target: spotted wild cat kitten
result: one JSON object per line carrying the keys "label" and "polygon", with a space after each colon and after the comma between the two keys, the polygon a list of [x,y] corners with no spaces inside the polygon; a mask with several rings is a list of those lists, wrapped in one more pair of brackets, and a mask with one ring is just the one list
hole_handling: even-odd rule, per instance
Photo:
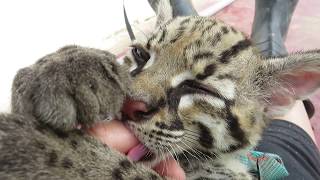
{"label": "spotted wild cat kitten", "polygon": [[[296,53],[284,57],[265,59],[260,56],[248,38],[242,33],[218,20],[205,17],[172,17],[172,10],[167,0],[159,1],[157,13],[157,27],[146,41],[138,39],[132,46],[131,50],[123,60],[121,67],[114,62],[114,57],[105,51],[76,47],[67,47],[47,56],[30,67],[20,70],[14,82],[12,104],[14,113],[19,113],[24,115],[10,114],[0,116],[0,179],[7,179],[37,179],[161,179],[155,173],[140,164],[153,165],[168,156],[173,156],[180,161],[186,173],[187,179],[253,179],[237,158],[256,145],[264,128],[272,116],[284,114],[296,99],[302,99],[317,89],[320,83],[320,50]],[[117,115],[125,95],[129,97],[124,104],[122,112],[123,120],[142,143],[131,150],[128,155],[139,162],[133,163],[123,156],[82,133],[74,127],[80,125],[89,126],[95,121]],[[131,82],[125,70],[125,66],[129,66]]]}
{"label": "spotted wild cat kitten", "polygon": [[125,104],[126,121],[141,142],[144,150],[136,153],[143,163],[152,165],[158,162],[166,156],[172,156],[181,161],[188,179],[252,179],[245,166],[238,159],[239,155],[245,155],[248,150],[256,145],[266,124],[276,115],[283,115],[291,106],[295,99],[303,99],[320,87],[320,50],[295,53],[284,57],[266,59],[259,55],[252,43],[244,34],[216,19],[198,16],[174,17],[168,1],[158,1],[158,12],[157,27],[147,40],[137,39],[128,54],[121,62],[130,66],[130,72],[133,78],[133,92],[130,103]]}

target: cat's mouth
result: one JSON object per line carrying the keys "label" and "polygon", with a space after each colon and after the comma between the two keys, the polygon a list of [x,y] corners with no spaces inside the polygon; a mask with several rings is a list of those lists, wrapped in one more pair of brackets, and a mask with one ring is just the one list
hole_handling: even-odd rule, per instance
{"label": "cat's mouth", "polygon": [[124,154],[128,156],[128,158],[135,162],[140,162],[145,165],[151,167],[157,163],[153,160],[157,159],[156,153],[155,153],[146,146],[137,138],[137,134],[135,134],[133,130],[129,127],[127,122],[122,122],[115,119],[107,123],[103,122],[99,122],[94,124],[89,128],[83,127],[79,127],[92,136],[95,137],[105,144],[106,144],[111,148],[113,148]]}
{"label": "cat's mouth", "polygon": [[140,143],[128,151],[127,155],[132,161],[139,162],[149,162],[155,159],[155,155],[150,149],[140,142]]}
{"label": "cat's mouth", "polygon": [[137,135],[130,125],[130,124],[125,117],[123,121],[126,127],[132,134],[134,136],[138,139],[139,143],[133,147],[128,151],[126,155],[133,161],[136,162],[140,162],[144,164],[149,166],[153,166],[156,159],[156,153],[145,145],[143,142],[141,142],[140,138],[137,137]]}
{"label": "cat's mouth", "polygon": [[128,151],[127,156],[131,159],[136,162],[140,162],[148,166],[153,166],[167,156],[162,153],[158,152],[158,149],[154,149],[151,144],[150,148],[143,142],[151,141],[146,137],[147,132],[142,133],[143,130],[136,125],[146,122],[151,119],[159,109],[157,105],[153,107],[144,102],[139,100],[135,100],[128,98],[124,103],[122,110],[122,121],[125,125],[140,142],[139,144],[132,148]]}

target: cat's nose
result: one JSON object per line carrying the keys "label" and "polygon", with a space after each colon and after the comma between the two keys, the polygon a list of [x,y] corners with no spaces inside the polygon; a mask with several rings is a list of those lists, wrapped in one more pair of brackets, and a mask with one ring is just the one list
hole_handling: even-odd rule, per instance
{"label": "cat's nose", "polygon": [[127,116],[127,120],[130,120],[138,122],[139,121],[151,119],[153,115],[157,112],[158,109],[154,108],[148,108],[146,103],[145,103],[141,101],[127,100],[124,104],[122,111],[123,115]]}

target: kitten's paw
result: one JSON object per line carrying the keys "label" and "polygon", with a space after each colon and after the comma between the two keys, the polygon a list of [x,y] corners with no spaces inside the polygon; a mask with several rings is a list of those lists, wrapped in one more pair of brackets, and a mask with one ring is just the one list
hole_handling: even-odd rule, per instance
{"label": "kitten's paw", "polygon": [[115,62],[115,56],[106,51],[95,49],[76,46],[66,46],[51,54],[44,57],[31,66],[20,70],[16,76],[13,84],[12,101],[12,110],[17,113],[30,114],[34,116],[38,119],[56,128],[63,130],[69,130],[78,127],[79,125],[88,126],[95,122],[114,118],[119,112],[125,97],[129,91],[129,87],[130,81],[127,69]]}

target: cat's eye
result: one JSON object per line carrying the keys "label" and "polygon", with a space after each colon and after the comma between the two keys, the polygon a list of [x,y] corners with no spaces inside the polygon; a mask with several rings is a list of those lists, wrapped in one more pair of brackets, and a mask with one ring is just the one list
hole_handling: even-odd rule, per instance
{"label": "cat's eye", "polygon": [[135,46],[132,46],[132,55],[133,55],[135,60],[137,64],[137,66],[141,66],[145,65],[148,60],[150,59],[150,54],[142,47],[137,45],[133,45]]}

